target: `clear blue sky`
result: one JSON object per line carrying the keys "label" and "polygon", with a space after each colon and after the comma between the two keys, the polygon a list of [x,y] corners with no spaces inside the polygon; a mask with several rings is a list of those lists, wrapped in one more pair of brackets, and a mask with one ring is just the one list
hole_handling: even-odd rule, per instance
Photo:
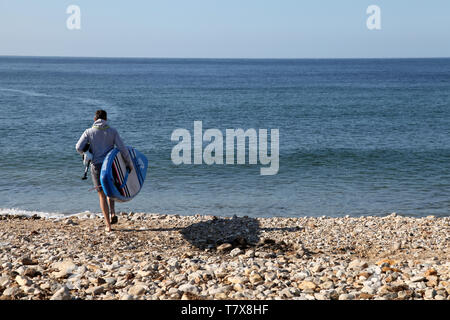
{"label": "clear blue sky", "polygon": [[[0,55],[87,56],[120,57],[281,58],[423,57],[450,57],[450,0],[444,0],[282,0],[130,0],[126,1],[86,0],[0,0]],[[66,27],[66,8],[73,3],[81,8],[81,30],[70,31]],[[381,30],[371,31],[366,28],[366,9],[373,3],[381,8]]]}

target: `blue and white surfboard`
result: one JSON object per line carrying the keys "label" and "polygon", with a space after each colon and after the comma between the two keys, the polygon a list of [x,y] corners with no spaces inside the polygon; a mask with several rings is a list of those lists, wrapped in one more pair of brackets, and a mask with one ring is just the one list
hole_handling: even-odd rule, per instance
{"label": "blue and white surfboard", "polygon": [[131,200],[138,194],[142,187],[145,179],[148,166],[148,160],[142,153],[131,147],[127,147],[129,153],[133,164],[133,169],[130,174],[127,170],[125,162],[119,150],[115,148],[108,153],[102,165],[100,176],[100,181],[104,192],[107,197],[120,202],[125,202]]}

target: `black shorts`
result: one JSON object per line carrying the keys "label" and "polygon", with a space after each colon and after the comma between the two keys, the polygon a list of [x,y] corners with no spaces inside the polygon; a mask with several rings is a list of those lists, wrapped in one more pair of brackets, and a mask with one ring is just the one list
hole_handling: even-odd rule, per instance
{"label": "black shorts", "polygon": [[98,191],[102,191],[102,188],[100,180],[100,175],[102,164],[92,164],[91,162],[91,168],[90,166],[91,172],[91,177],[93,182],[94,188]]}

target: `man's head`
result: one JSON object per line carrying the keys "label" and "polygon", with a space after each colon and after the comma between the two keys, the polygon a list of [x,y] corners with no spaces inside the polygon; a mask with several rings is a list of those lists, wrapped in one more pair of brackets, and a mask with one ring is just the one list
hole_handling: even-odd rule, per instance
{"label": "man's head", "polygon": [[107,112],[104,110],[100,110],[102,109],[98,110],[97,110],[95,114],[94,121],[99,120],[97,119],[102,119],[106,121],[107,119]]}

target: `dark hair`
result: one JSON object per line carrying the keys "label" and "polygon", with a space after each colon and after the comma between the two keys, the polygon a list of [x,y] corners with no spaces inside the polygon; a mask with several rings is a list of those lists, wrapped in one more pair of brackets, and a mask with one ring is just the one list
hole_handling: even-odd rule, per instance
{"label": "dark hair", "polygon": [[107,112],[104,110],[100,110],[102,109],[98,110],[97,110],[95,114],[95,119],[102,119],[106,121],[107,119]]}

